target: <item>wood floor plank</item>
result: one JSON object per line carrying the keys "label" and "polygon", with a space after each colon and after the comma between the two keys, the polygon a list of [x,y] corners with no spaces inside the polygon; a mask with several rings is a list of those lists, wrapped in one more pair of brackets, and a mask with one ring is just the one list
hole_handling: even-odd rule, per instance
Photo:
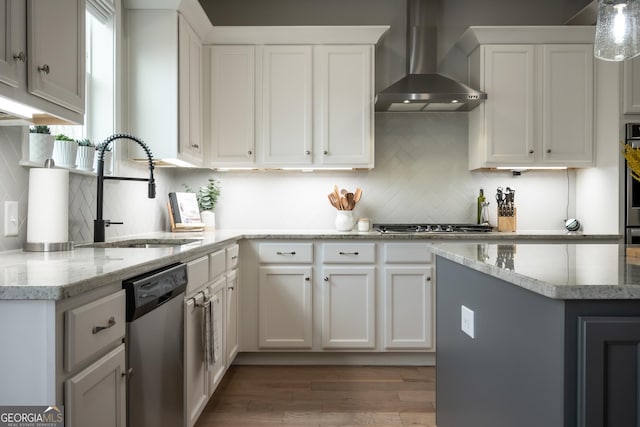
{"label": "wood floor plank", "polygon": [[371,427],[435,427],[435,369],[431,367],[316,366],[233,366],[227,373],[197,423],[195,427],[325,427],[329,426],[344,427],[364,426]]}

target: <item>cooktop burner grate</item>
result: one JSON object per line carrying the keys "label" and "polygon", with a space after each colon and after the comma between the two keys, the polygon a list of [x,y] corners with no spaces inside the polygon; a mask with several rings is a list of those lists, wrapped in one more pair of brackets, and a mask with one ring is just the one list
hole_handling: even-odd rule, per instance
{"label": "cooktop burner grate", "polygon": [[443,232],[474,233],[480,233],[493,231],[491,225],[465,224],[454,224],[443,223],[439,224],[373,224],[373,230],[382,233],[439,233]]}

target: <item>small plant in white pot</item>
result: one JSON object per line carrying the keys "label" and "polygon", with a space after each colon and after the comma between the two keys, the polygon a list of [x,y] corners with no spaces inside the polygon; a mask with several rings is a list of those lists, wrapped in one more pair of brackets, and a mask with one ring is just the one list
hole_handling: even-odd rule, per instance
{"label": "small plant in white pot", "polygon": [[78,145],[76,161],[77,167],[79,170],[90,171],[93,169],[93,165],[95,153],[95,146],[89,139],[85,138],[77,141]]}
{"label": "small plant in white pot", "polygon": [[53,159],[57,167],[58,166],[68,168],[76,168],[76,159],[78,144],[76,140],[64,134],[59,134],[55,136],[53,152]]}
{"label": "small plant in white pot", "polygon": [[205,225],[205,231],[214,231],[215,227],[215,215],[214,210],[220,195],[221,188],[218,180],[210,177],[207,184],[201,186],[195,191],[191,189],[188,185],[184,184],[183,185],[187,192],[195,192],[201,214],[201,218]]}
{"label": "small plant in white pot", "polygon": [[29,130],[28,153],[25,157],[27,161],[43,165],[46,159],[51,158],[54,146],[54,137],[51,133],[49,127],[45,125],[38,125],[34,126],[31,126]]}

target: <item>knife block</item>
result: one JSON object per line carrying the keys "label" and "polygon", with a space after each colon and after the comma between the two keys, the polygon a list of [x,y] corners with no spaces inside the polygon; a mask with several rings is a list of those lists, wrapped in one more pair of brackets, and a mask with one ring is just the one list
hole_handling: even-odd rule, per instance
{"label": "knife block", "polygon": [[517,210],[518,209],[514,208],[514,216],[502,216],[498,215],[498,232],[516,232],[516,222]]}

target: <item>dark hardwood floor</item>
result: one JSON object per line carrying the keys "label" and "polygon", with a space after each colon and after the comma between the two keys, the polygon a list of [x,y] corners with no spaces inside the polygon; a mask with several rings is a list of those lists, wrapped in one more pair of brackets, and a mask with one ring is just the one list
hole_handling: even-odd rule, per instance
{"label": "dark hardwood floor", "polygon": [[232,366],[201,416],[195,427],[259,427],[278,426],[299,427],[352,426],[389,427],[412,426],[435,427],[435,367],[316,366]]}

